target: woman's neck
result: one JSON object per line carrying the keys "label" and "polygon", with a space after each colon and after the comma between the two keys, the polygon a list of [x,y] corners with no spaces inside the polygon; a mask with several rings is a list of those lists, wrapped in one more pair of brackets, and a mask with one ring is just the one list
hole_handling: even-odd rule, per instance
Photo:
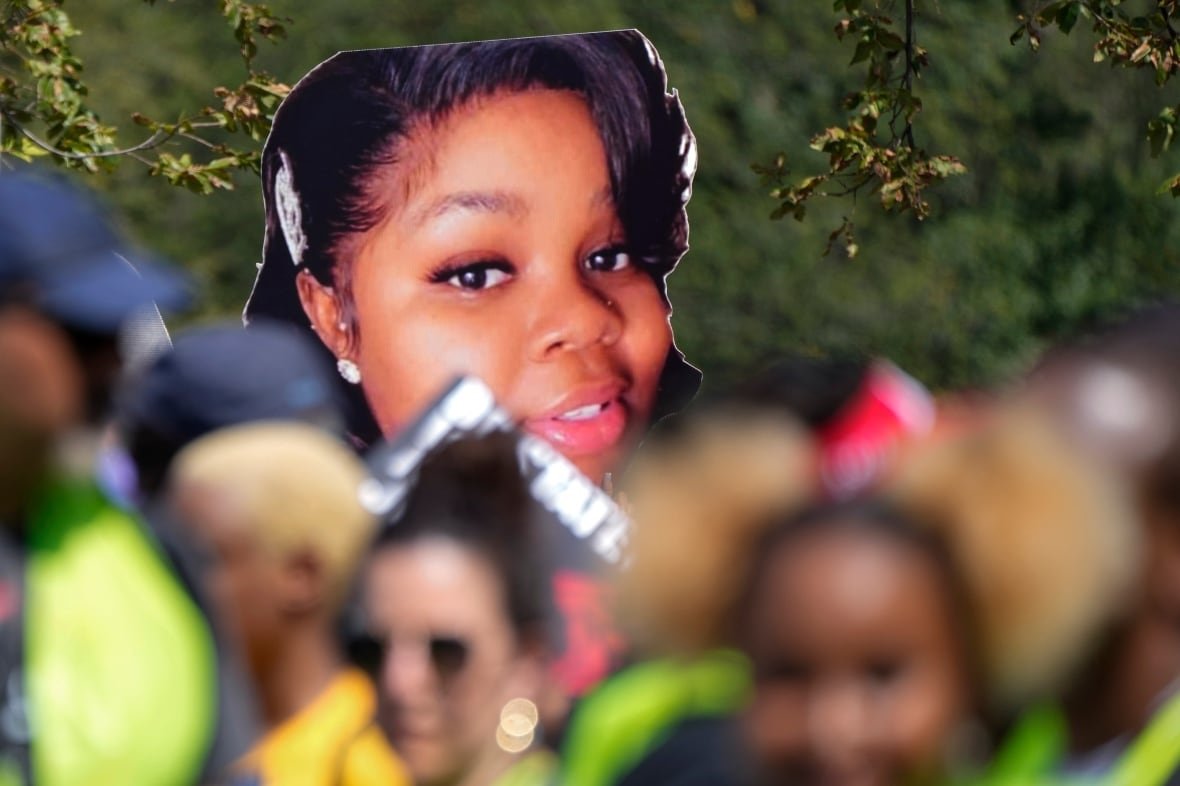
{"label": "woman's neck", "polygon": [[342,662],[334,642],[320,631],[306,629],[295,631],[283,644],[278,655],[262,675],[256,675],[264,721],[268,730],[275,728],[288,720],[315,701],[341,671]]}

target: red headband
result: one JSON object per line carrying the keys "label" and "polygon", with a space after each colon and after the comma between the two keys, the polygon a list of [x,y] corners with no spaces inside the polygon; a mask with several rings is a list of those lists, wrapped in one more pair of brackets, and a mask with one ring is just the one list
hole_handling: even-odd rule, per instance
{"label": "red headband", "polygon": [[823,490],[836,500],[850,497],[874,484],[899,445],[908,438],[929,433],[935,422],[935,409],[933,399],[923,386],[891,363],[879,361],[871,365],[859,390],[834,418],[817,432],[820,446],[820,480]]}

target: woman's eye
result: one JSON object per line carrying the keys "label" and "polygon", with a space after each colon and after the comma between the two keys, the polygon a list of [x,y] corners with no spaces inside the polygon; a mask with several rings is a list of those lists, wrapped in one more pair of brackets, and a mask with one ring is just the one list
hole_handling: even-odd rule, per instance
{"label": "woman's eye", "polygon": [[905,671],[906,665],[901,659],[889,658],[884,658],[870,662],[866,666],[866,671],[870,680],[877,685],[882,686],[895,682]]}
{"label": "woman's eye", "polygon": [[505,283],[510,277],[510,272],[501,265],[488,263],[478,263],[445,272],[439,279],[452,286],[460,289],[472,291],[489,289]]}
{"label": "woman's eye", "polygon": [[584,264],[588,270],[596,272],[615,272],[631,267],[631,256],[623,249],[606,249],[594,252],[587,257]]}
{"label": "woman's eye", "polygon": [[761,677],[765,680],[780,683],[800,683],[805,682],[810,678],[812,671],[810,665],[803,661],[792,659],[782,659],[767,665],[762,671]]}

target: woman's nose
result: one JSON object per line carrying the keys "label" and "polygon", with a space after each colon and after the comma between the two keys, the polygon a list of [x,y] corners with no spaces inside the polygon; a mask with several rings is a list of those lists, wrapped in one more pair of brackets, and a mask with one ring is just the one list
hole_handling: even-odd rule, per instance
{"label": "woman's nose", "polygon": [[390,646],[385,655],[381,672],[381,686],[384,693],[391,698],[403,701],[433,690],[435,686],[435,678],[427,653],[409,643],[400,643],[396,646]]}
{"label": "woman's nose", "polygon": [[859,754],[870,732],[870,710],[868,697],[854,685],[836,684],[817,687],[809,702],[808,719],[808,735],[811,747],[828,760],[836,761]]}
{"label": "woman's nose", "polygon": [[527,307],[534,309],[533,334],[530,339],[530,356],[537,361],[551,360],[567,352],[580,352],[598,345],[609,346],[617,342],[622,333],[623,323],[618,303],[613,302],[606,292],[587,281],[580,275],[566,275],[557,278],[538,290],[535,301]]}

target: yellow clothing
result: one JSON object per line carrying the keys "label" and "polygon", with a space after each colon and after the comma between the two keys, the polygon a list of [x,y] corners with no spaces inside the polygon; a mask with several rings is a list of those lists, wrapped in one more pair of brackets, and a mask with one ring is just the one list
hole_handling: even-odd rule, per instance
{"label": "yellow clothing", "polygon": [[312,704],[268,734],[244,760],[245,768],[259,775],[262,786],[409,786],[411,781],[403,766],[373,722],[376,700],[373,684],[360,671],[350,669],[337,676]]}
{"label": "yellow clothing", "polygon": [[25,547],[27,556],[24,670],[30,722],[33,728],[32,757],[33,782],[47,786],[109,785],[164,786],[195,782],[205,763],[217,718],[215,696],[218,673],[214,642],[201,612],[136,518],[109,502],[92,483],[63,477],[53,480],[31,513]]}
{"label": "yellow clothing", "polygon": [[547,750],[538,750],[525,756],[514,764],[507,773],[495,781],[494,786],[545,786],[553,782],[558,769],[558,759],[553,753]]}

